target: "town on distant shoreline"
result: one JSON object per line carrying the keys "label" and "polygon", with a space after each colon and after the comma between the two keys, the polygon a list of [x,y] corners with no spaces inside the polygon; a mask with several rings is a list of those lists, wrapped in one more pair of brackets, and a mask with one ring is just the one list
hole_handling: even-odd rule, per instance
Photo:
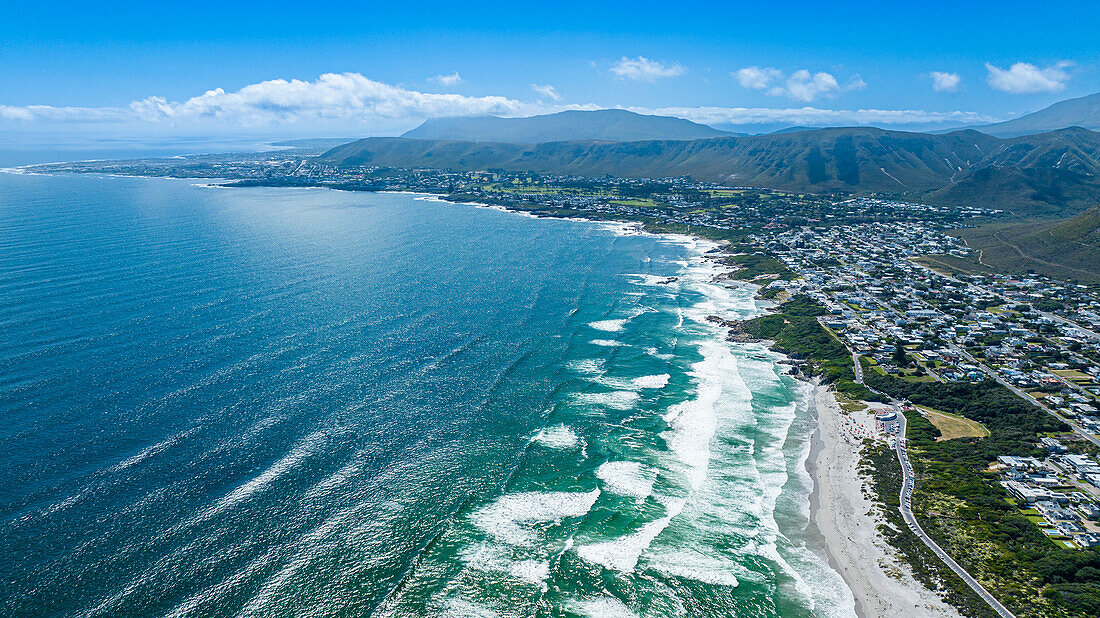
{"label": "town on distant shoreline", "polygon": [[[919,580],[967,615],[1001,614],[1079,616],[1100,614],[1100,288],[1096,280],[1062,280],[1034,272],[1004,272],[990,266],[955,231],[1004,216],[997,208],[928,205],[885,194],[821,195],[694,182],[686,178],[593,178],[491,170],[472,172],[334,165],[314,160],[308,153],[279,152],[56,164],[26,168],[33,173],[84,173],[217,179],[225,186],[312,187],[365,191],[411,191],[433,193],[451,201],[490,204],[544,216],[640,222],[649,231],[691,234],[724,242],[719,256],[735,278],[759,286],[758,296],[777,302],[774,314],[731,325],[732,336],[766,339],[793,358],[799,372],[829,383],[845,413],[879,411],[879,439],[866,440],[863,471],[881,509],[883,533]],[[939,547],[958,568],[940,561]]]}

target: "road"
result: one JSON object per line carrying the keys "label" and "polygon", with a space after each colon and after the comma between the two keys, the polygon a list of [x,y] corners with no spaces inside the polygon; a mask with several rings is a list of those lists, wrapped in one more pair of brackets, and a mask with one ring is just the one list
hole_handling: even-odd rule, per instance
{"label": "road", "polygon": [[[980,285],[970,282],[964,282],[950,275],[936,271],[922,264],[910,260],[911,263],[919,268],[931,273],[941,276],[951,281],[959,284],[972,286],[998,298],[1007,303],[1016,302],[995,291]],[[1094,339],[1100,341],[1100,334],[1066,318],[1043,311],[1038,311],[1042,316],[1067,326],[1075,328]]]}
{"label": "road", "polygon": [[1100,341],[1100,334],[1082,326],[1074,321],[1047,312],[1039,311],[1040,315],[1069,327],[1074,328],[1091,337],[1092,339]]}
{"label": "road", "polygon": [[904,414],[898,409],[899,433],[895,440],[895,450],[903,472],[903,484],[899,495],[900,501],[899,509],[905,522],[917,537],[930,549],[970,587],[998,614],[1004,618],[1014,618],[1014,614],[1005,607],[960,565],[955,561],[934,541],[925,533],[917,521],[911,509],[911,500],[914,483],[914,473],[906,452],[905,439],[906,420]]}
{"label": "road", "polygon": [[1039,401],[1026,392],[1005,380],[995,371],[960,347],[951,347],[955,352],[980,368],[986,374],[1018,396],[1035,405],[1050,415],[1067,424],[1078,434],[1095,445],[1100,447],[1100,439]]}

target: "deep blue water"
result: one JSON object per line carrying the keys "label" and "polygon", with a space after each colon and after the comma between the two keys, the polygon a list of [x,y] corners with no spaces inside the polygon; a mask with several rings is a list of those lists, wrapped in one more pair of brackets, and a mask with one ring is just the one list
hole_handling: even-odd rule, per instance
{"label": "deep blue water", "polygon": [[844,615],[847,591],[800,537],[808,482],[801,470],[809,430],[802,387],[781,373],[763,347],[726,344],[705,322],[705,315],[745,316],[758,312],[750,290],[717,285],[698,243],[633,234],[583,221],[544,220],[406,195],[284,189],[220,189],[180,180],[0,174],[0,453],[0,582],[0,613],[7,615],[645,615]]}

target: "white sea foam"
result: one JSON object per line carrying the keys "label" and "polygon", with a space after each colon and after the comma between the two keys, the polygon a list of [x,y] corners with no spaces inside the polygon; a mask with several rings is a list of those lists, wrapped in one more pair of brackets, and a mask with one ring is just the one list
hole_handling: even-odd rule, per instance
{"label": "white sea foam", "polygon": [[563,425],[557,425],[549,427],[543,428],[534,435],[531,440],[549,448],[562,450],[572,448],[576,446],[579,440],[575,433],[570,427]]}
{"label": "white sea foam", "polygon": [[609,461],[601,465],[597,471],[597,477],[604,482],[605,489],[617,494],[643,500],[651,494],[656,477],[656,471],[633,461]]}
{"label": "white sea foam", "polygon": [[644,350],[646,354],[664,360],[670,360],[676,357],[674,354],[662,353],[655,347],[646,347]]}
{"label": "white sea foam", "polygon": [[503,495],[492,503],[477,510],[471,517],[475,526],[496,540],[513,545],[525,545],[533,543],[537,538],[535,525],[541,523],[558,523],[568,517],[578,517],[588,513],[600,494],[599,488],[588,492],[528,492]]}
{"label": "white sea foam", "polygon": [[657,374],[659,375],[642,376],[634,378],[624,378],[602,375],[596,375],[586,378],[591,381],[616,390],[627,390],[638,391],[644,389],[657,389],[664,388],[668,383],[671,376],[668,374]]}
{"label": "white sea foam", "polygon": [[710,453],[710,444],[717,426],[715,405],[723,393],[723,384],[730,375],[736,376],[736,362],[726,345],[715,341],[704,341],[700,347],[705,359],[693,365],[691,374],[697,379],[697,393],[695,399],[676,404],[670,407],[664,418],[670,429],[662,434],[670,448],[686,467],[685,472],[693,489],[697,489],[706,477]]}
{"label": "white sea foam", "polygon": [[615,538],[611,540],[578,546],[576,550],[581,557],[590,562],[624,573],[629,573],[633,571],[642,554],[659,534],[666,528],[675,514],[671,514],[649,522],[633,533]]}
{"label": "white sea foam", "polygon": [[647,557],[645,566],[671,576],[698,581],[709,584],[735,587],[740,584],[740,577],[760,581],[758,576],[736,562],[706,555],[696,551],[675,551]]}
{"label": "white sea foam", "polygon": [[629,319],[610,319],[608,320],[597,321],[589,323],[589,326],[594,329],[606,332],[618,332],[623,330]]}
{"label": "white sea foam", "polygon": [[545,581],[549,575],[550,569],[549,561],[544,559],[534,559],[514,560],[509,549],[504,546],[482,543],[472,550],[464,550],[461,557],[468,567],[478,571],[487,572],[504,573],[523,581],[545,588]]}
{"label": "white sea foam", "polygon": [[668,281],[669,277],[643,273],[628,275],[635,285],[644,286],[655,286],[664,285],[666,281]]}
{"label": "white sea foam", "polygon": [[576,402],[587,405],[599,406],[612,409],[625,410],[631,409],[637,403],[640,398],[640,394],[632,390],[615,390],[617,391],[586,393],[576,393],[573,397]]}
{"label": "white sea foam", "polygon": [[592,344],[605,347],[622,347],[628,345],[619,341],[613,340],[609,340],[598,339],[590,341]]}
{"label": "white sea foam", "polygon": [[609,596],[601,596],[592,598],[575,600],[568,603],[569,609],[579,614],[593,618],[636,618],[637,616],[630,608],[617,598]]}
{"label": "white sea foam", "polygon": [[647,389],[658,389],[666,387],[671,377],[668,373],[664,374],[636,377],[632,382],[636,388]]}
{"label": "white sea foam", "polygon": [[440,617],[443,618],[500,618],[500,614],[490,609],[462,598],[450,598],[445,601]]}
{"label": "white sea foam", "polygon": [[604,359],[592,358],[590,359],[580,359],[573,361],[569,364],[570,369],[578,374],[587,375],[601,374],[604,370]]}
{"label": "white sea foam", "polygon": [[522,560],[514,562],[510,567],[509,573],[516,578],[535,584],[545,586],[544,582],[549,575],[550,567],[548,560]]}

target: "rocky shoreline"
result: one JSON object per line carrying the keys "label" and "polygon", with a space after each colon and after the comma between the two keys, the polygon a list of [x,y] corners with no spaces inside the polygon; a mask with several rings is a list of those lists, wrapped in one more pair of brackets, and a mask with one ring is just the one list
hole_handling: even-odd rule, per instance
{"label": "rocky shoreline", "polygon": [[715,315],[711,315],[706,318],[708,322],[715,324],[721,327],[728,328],[727,340],[732,342],[743,343],[757,343],[769,341],[766,339],[750,333],[746,329],[747,320],[727,320]]}

